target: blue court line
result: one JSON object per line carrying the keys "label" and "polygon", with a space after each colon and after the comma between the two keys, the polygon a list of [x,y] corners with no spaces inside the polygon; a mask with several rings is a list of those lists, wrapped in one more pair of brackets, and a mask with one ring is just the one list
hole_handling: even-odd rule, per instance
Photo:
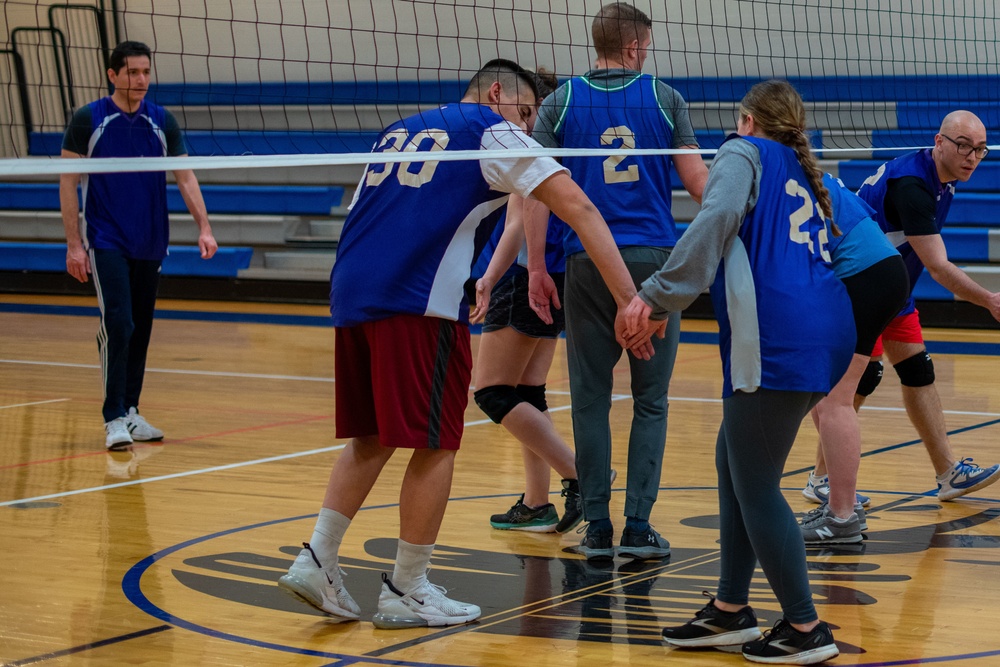
{"label": "blue court line", "polygon": [[[372,655],[354,655],[325,652],[257,640],[215,630],[180,618],[154,605],[142,592],[140,582],[142,576],[148,568],[158,561],[183,549],[212,539],[259,528],[300,520],[315,519],[316,513],[272,520],[225,530],[191,539],[164,549],[145,558],[132,566],[123,578],[122,589],[129,601],[144,612],[171,625],[215,638],[255,647],[295,654],[329,658],[333,660],[327,667],[344,667],[358,663],[373,663],[383,665],[398,665],[402,667],[460,667],[447,663],[431,663],[380,658]],[[949,662],[984,657],[1000,656],[1000,650],[973,653],[866,663],[859,663],[854,667],[891,667]],[[448,500],[457,501],[517,496],[513,494],[493,494],[457,497]],[[475,631],[474,624],[441,631],[440,636],[448,636],[458,631]],[[398,502],[361,507],[361,511],[397,507]],[[660,490],[674,490],[678,488],[691,488],[706,489],[715,487],[668,487]],[[968,430],[999,422],[995,420],[961,430]],[[96,643],[69,651],[81,650],[100,645]],[[122,639],[131,638],[136,635],[124,635]],[[28,663],[11,663],[11,667]],[[405,642],[397,648],[404,648],[409,642]],[[893,448],[913,443],[904,443]]]}
{"label": "blue court line", "polygon": [[[156,319],[238,323],[267,324],[297,326],[332,327],[331,318],[327,316],[314,316],[179,310],[165,310],[157,309],[155,315]],[[11,313],[99,317],[100,313],[98,307],[36,304],[10,304],[0,303],[0,313]],[[937,341],[926,341],[927,352],[945,354],[962,355],[1000,356],[1000,343]],[[681,331],[680,342],[688,344],[718,345],[718,334],[714,332],[687,332]],[[480,325],[469,327],[473,333],[479,333]]]}
{"label": "blue court line", "polygon": [[[315,316],[198,311],[156,309],[155,314],[156,319],[241,323],[251,323],[322,327],[332,327],[330,316]],[[0,303],[0,312],[28,314],[99,317],[101,311],[95,306],[76,306],[33,304],[8,304]]]}
{"label": "blue court line", "polygon": [[[140,581],[146,570],[156,562],[180,550],[199,543],[237,533],[278,524],[307,519],[315,519],[318,514],[312,514],[273,520],[217,532],[188,540],[155,553],[143,559],[130,568],[123,578],[122,589],[128,600],[141,610],[153,617],[177,627],[215,638],[250,646],[296,654],[333,659],[336,665],[348,665],[360,662],[407,667],[461,667],[445,663],[433,663],[388,659],[320,651],[262,641],[218,631],[177,617],[152,603],[141,590]],[[395,507],[399,503],[392,503],[361,508],[362,511]]]}
{"label": "blue court line", "polygon": [[97,648],[153,634],[172,629],[171,625],[163,625],[81,645],[32,657],[5,663],[1,667],[17,667],[54,659]]}
{"label": "blue court line", "polygon": [[[862,453],[862,458],[903,448],[922,443],[922,439],[918,439],[887,446],[866,452]],[[996,419],[956,429],[947,432],[948,437],[969,431],[1000,424],[1000,419]],[[813,471],[813,466],[809,467],[786,472],[782,474],[782,478]],[[933,491],[928,491],[926,495],[933,493]]]}

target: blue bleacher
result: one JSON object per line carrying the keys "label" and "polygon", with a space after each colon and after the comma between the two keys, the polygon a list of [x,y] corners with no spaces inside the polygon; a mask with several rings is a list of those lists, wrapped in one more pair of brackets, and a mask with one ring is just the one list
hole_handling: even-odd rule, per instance
{"label": "blue bleacher", "polygon": [[[995,160],[990,156],[980,164],[968,182],[959,185],[959,194],[966,192],[1000,192],[1000,160]],[[838,175],[848,188],[856,191],[865,179],[874,174],[885,160],[852,160],[840,162],[838,166]],[[899,156],[898,152],[891,157]]]}
{"label": "blue bleacher", "polygon": [[[214,256],[208,260],[201,259],[199,247],[194,246],[170,246],[168,255],[164,260],[162,266],[162,274],[169,276],[187,276],[237,278],[238,271],[249,267],[253,249],[248,247],[220,247]],[[0,243],[0,271],[17,271],[64,272],[66,268],[66,244],[50,243],[13,243]]]}
{"label": "blue bleacher", "polygon": [[[321,153],[368,153],[378,138],[379,132],[319,131],[314,132],[296,131],[196,131],[185,131],[185,138],[189,154],[195,156],[316,154]],[[36,132],[31,135],[28,152],[33,155],[59,155],[63,136],[59,133],[44,133]],[[703,149],[717,149],[729,134],[728,130],[696,130],[696,139]],[[811,134],[811,141],[816,148],[822,146],[822,132],[816,131]]]}
{"label": "blue bleacher", "polygon": [[[201,189],[209,213],[289,215],[308,215],[325,216],[342,203],[345,188],[334,186],[276,186],[202,185]],[[41,183],[9,183],[0,183],[0,210],[31,210],[46,211],[59,210],[59,184]],[[168,210],[177,213],[188,212],[176,185],[168,185]]]}
{"label": "blue bleacher", "polygon": [[[460,99],[467,85],[466,81],[405,81],[271,82],[223,83],[158,83],[150,85],[149,99],[164,106],[203,105],[235,105],[436,104]],[[844,100],[900,102],[923,102],[941,99],[943,90],[949,100],[980,99],[984,90],[997,90],[1000,85],[1000,75],[941,75],[846,76],[788,77],[788,81],[793,84],[807,102],[839,102]],[[749,77],[663,77],[664,81],[679,91],[688,102],[738,102],[752,85],[762,79]]]}

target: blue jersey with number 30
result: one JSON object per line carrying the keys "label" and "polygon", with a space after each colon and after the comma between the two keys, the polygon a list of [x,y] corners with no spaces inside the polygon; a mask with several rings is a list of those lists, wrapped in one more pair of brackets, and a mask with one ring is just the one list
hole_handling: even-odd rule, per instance
{"label": "blue jersey with number 30", "polygon": [[711,294],[720,328],[720,344],[724,374],[723,397],[737,390],[752,392],[759,388],[788,391],[827,392],[838,382],[851,360],[856,336],[851,305],[843,284],[834,275],[825,246],[827,242],[826,227],[815,202],[815,196],[793,150],[777,142],[753,137],[740,137],[758,148],[762,167],[758,200],[744,219],[718,271]]}
{"label": "blue jersey with number 30", "polygon": [[552,159],[486,159],[471,161],[425,161],[429,153],[440,151],[537,147],[536,143],[488,107],[471,103],[456,103],[409,117],[389,126],[380,137],[373,152],[413,152],[413,162],[371,164],[365,172],[357,198],[344,225],[331,278],[331,311],[335,326],[352,326],[401,314],[419,315],[468,322],[468,305],[463,287],[474,261],[489,238],[511,191],[528,197],[537,184],[563,169]]}

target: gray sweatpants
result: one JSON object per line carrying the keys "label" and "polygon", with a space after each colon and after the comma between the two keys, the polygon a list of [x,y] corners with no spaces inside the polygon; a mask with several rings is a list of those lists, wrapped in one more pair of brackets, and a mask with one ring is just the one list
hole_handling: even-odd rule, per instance
{"label": "gray sweatpants", "polygon": [[[609,413],[612,401],[613,371],[623,352],[614,335],[614,325],[617,307],[594,264],[584,252],[567,257],[565,288],[567,350],[577,470],[586,521],[609,518],[611,453]],[[627,484],[625,515],[647,521],[658,494],[667,425],[667,391],[679,341],[680,313],[671,314],[665,339],[653,338],[655,354],[648,362],[629,355],[633,415],[628,447]],[[627,247],[620,250],[637,290],[643,281],[663,266],[670,254],[671,248]]]}

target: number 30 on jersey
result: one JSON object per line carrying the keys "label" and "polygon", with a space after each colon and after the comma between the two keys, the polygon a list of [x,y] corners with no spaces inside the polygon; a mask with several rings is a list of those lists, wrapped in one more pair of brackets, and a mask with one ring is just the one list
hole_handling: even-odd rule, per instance
{"label": "number 30 on jersey", "polygon": [[[376,152],[392,153],[396,152],[439,151],[444,150],[450,141],[446,131],[437,129],[425,129],[410,136],[406,129],[397,129],[385,134],[376,148]],[[417,188],[430,181],[439,163],[437,160],[418,162],[421,166],[418,171],[410,171],[411,166],[416,162],[386,163],[368,166],[364,183],[369,186],[379,186],[393,171],[401,185]]]}

